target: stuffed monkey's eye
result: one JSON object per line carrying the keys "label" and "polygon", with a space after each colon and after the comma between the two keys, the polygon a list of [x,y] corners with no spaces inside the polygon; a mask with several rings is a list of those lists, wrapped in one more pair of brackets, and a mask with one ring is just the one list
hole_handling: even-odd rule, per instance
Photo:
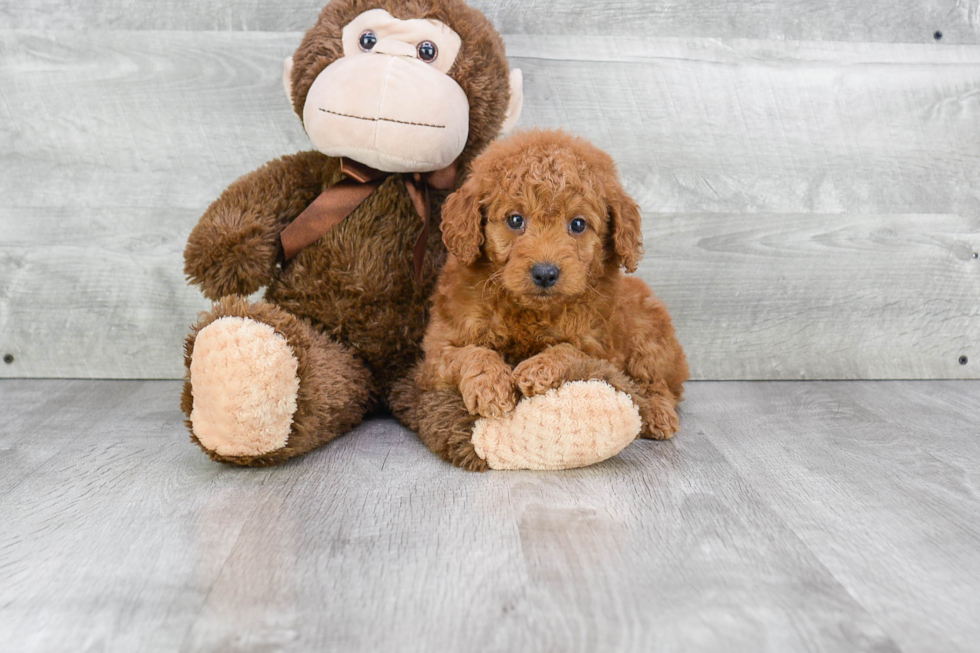
{"label": "stuffed monkey's eye", "polygon": [[575,217],[569,224],[569,228],[572,233],[581,233],[585,231],[587,224],[585,220],[580,217]]}
{"label": "stuffed monkey's eye", "polygon": [[366,52],[371,51],[377,42],[377,35],[371,30],[366,30],[360,35],[358,43],[361,50]]}
{"label": "stuffed monkey's eye", "polygon": [[418,58],[427,63],[433,62],[438,57],[438,50],[436,45],[430,41],[424,41],[419,43],[417,47]]}
{"label": "stuffed monkey's eye", "polygon": [[511,229],[516,231],[523,230],[525,226],[525,219],[520,214],[514,214],[507,217],[507,224]]}

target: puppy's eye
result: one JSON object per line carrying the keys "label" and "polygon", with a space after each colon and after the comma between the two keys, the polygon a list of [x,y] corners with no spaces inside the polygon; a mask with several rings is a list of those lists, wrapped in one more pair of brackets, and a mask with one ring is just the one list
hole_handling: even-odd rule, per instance
{"label": "puppy's eye", "polygon": [[417,49],[418,58],[427,63],[433,62],[438,57],[438,48],[432,41],[424,41],[418,44]]}
{"label": "puppy's eye", "polygon": [[507,223],[510,228],[514,230],[520,230],[524,229],[525,225],[525,219],[520,214],[514,214],[507,217]]}
{"label": "puppy's eye", "polygon": [[377,35],[371,30],[365,30],[360,36],[358,41],[360,49],[367,52],[373,49],[377,42]]}
{"label": "puppy's eye", "polygon": [[573,233],[581,233],[585,231],[587,227],[587,223],[583,218],[577,217],[572,220],[569,224],[569,230]]}

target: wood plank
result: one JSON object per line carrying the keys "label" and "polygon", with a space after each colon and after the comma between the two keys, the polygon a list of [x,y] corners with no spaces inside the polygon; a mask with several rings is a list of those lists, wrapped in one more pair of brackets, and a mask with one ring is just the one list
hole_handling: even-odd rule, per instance
{"label": "wood plank", "polygon": [[743,379],[980,378],[980,264],[972,255],[980,249],[980,219],[949,215],[898,215],[670,214],[646,213],[644,225],[645,255],[638,272],[670,306],[695,379]]}
{"label": "wood plank", "polygon": [[0,42],[0,130],[5,146],[0,154],[0,188],[7,198],[4,207],[183,207],[201,212],[232,180],[272,158],[311,147],[282,90],[282,60],[296,48],[300,34],[157,33],[150,38],[143,32],[78,33],[70,32],[38,33],[1,31]]}
{"label": "wood plank", "polygon": [[[59,401],[62,411],[88,411],[89,424],[80,430],[29,431],[13,446],[30,448],[58,442],[58,456],[0,498],[0,638],[14,650],[395,650],[479,650],[899,651],[892,641],[768,507],[767,501],[735,473],[701,427],[697,413],[684,417],[685,432],[671,443],[636,442],[619,457],[596,467],[564,473],[465,473],[438,460],[410,433],[388,420],[371,420],[357,431],[294,463],[268,470],[234,469],[211,462],[187,442],[177,407],[178,382],[73,382],[79,396]],[[30,412],[5,400],[11,384],[28,384],[15,395],[43,394],[49,382],[0,381],[0,412]],[[705,393],[718,385],[692,386],[692,403]]]}
{"label": "wood plank", "polygon": [[[0,384],[0,406],[3,417],[0,421],[0,496],[5,494],[49,461],[57,452],[57,446],[51,444],[48,435],[53,432],[61,432],[74,426],[81,420],[84,425],[84,417],[77,411],[64,411],[67,396],[85,395],[88,389],[70,381],[45,380],[41,381],[7,381]],[[91,409],[84,409],[84,413],[91,418],[95,416]],[[33,446],[20,446],[33,439]]]}
{"label": "wood plank", "polygon": [[[295,499],[262,507],[243,532],[188,640],[191,651],[227,648],[244,637],[290,650],[303,650],[313,641],[331,641],[348,650],[391,650],[407,643],[422,650],[722,650],[726,645],[745,650],[897,649],[822,570],[809,566],[809,553],[795,547],[795,538],[770,519],[757,497],[728,472],[715,451],[695,443],[683,451],[659,452],[656,446],[638,445],[619,462],[557,478],[542,474],[493,475],[481,479],[439,465],[413,440],[394,436],[389,427],[387,439],[372,441],[376,461],[399,470],[395,478],[365,460],[355,483],[331,473],[320,476],[319,486],[329,492],[328,500]],[[275,559],[256,563],[257,553],[279,551]],[[313,542],[302,524],[317,524]]]}
{"label": "wood plank", "polygon": [[[954,216],[925,216],[648,214],[645,226],[646,255],[639,272],[670,306],[696,378],[977,378],[980,359],[980,267],[970,254],[980,248],[978,222]],[[188,211],[160,212],[137,210],[97,216],[108,224],[137,216],[154,230],[137,239],[108,233],[85,244],[81,235],[57,234],[45,248],[26,248],[9,272],[11,283],[3,293],[8,309],[0,314],[0,350],[14,352],[15,362],[0,369],[9,376],[179,378],[182,374],[182,341],[197,311],[206,309],[209,303],[182,281],[181,259],[186,223],[194,219]],[[42,223],[56,222],[69,211],[56,211]],[[961,366],[961,355],[972,362]]]}
{"label": "wood plank", "polygon": [[509,56],[525,71],[527,125],[560,127],[589,138],[615,156],[631,190],[647,211],[758,213],[957,213],[973,216],[980,193],[980,149],[976,144],[980,102],[975,90],[980,78],[980,48],[965,46],[940,50],[917,45],[817,44],[667,39],[569,38],[521,37],[509,41]]}
{"label": "wood plank", "polygon": [[[669,302],[699,378],[978,378],[977,364],[957,365],[959,355],[979,363],[977,205],[980,200],[980,96],[980,47],[666,39],[517,37],[508,39],[511,56],[527,75],[524,125],[562,126],[591,138],[619,160],[627,187],[644,208],[649,253],[642,274]],[[39,33],[0,31],[0,195],[0,354],[12,353],[16,362],[0,366],[0,376],[175,378],[181,376],[180,347],[185,331],[206,302],[182,280],[180,251],[200,212],[231,180],[275,156],[308,147],[300,125],[280,94],[280,61],[295,45],[298,34],[173,32]]]}
{"label": "wood plank", "polygon": [[[977,522],[980,473],[976,421],[980,382],[916,383],[723,384],[693,387],[687,415],[701,428],[747,482],[768,499],[772,507],[905,652],[972,651],[980,639],[976,610],[980,580],[980,526]],[[946,397],[974,407],[969,414],[945,410]]]}
{"label": "wood plank", "polygon": [[[691,0],[660,0],[654,3],[639,0],[608,2],[522,0],[517,3],[504,0],[472,0],[468,3],[484,12],[502,32],[510,34],[627,34],[637,36],[662,36],[844,41],[913,42],[933,42],[935,31],[942,30],[942,43],[980,43],[980,4],[975,0],[818,0],[787,0],[775,3],[758,0]],[[100,29],[301,31],[310,28],[325,0],[284,0],[273,5],[259,0],[167,0],[155,3],[152,12],[130,0],[88,0],[84,3],[61,0],[38,0],[28,3],[5,0],[0,5],[0,24],[10,28],[92,30]]]}
{"label": "wood plank", "polygon": [[[939,381],[926,383],[889,383],[887,389],[875,392],[873,386],[859,385],[854,388],[854,400],[863,406],[880,414],[890,414],[889,424],[903,436],[913,441],[922,452],[925,464],[933,469],[942,469],[951,489],[958,494],[974,494],[973,488],[980,487],[980,466],[973,462],[980,459],[980,438],[976,437],[976,426],[980,403],[980,386],[960,381]],[[966,520],[972,520],[972,514],[960,512],[960,516]],[[941,430],[936,428],[936,423],[944,425]]]}
{"label": "wood plank", "polygon": [[[211,305],[196,289],[187,285],[183,273],[183,250],[188,233],[200,214],[196,209],[148,209],[138,207],[94,209],[87,208],[31,209],[25,212],[38,220],[27,229],[12,229],[11,241],[0,247],[0,352],[14,356],[14,362],[0,367],[0,376],[17,377],[132,378],[183,378],[183,342],[198,313]],[[52,224],[66,225],[59,231],[49,232]]]}
{"label": "wood plank", "polygon": [[[271,490],[264,482],[282,472],[278,470],[256,470],[247,476],[201,459],[180,429],[178,383],[107,382],[89,383],[72,382],[75,392],[50,407],[81,416],[80,424],[27,430],[12,447],[29,459],[31,450],[55,447],[58,453],[0,499],[6,522],[0,538],[0,633],[11,648],[25,651],[174,650],[181,634],[169,630],[166,625],[193,619],[205,598],[208,585],[220,569],[252,509],[251,500]],[[43,392],[49,381],[35,381],[30,388]],[[17,412],[7,404],[4,413]],[[25,382],[5,381],[2,386]]]}
{"label": "wood plank", "polygon": [[[591,138],[615,156],[649,210],[743,212],[968,213],[978,200],[976,131],[979,48],[854,44],[812,45],[701,40],[600,38],[516,37],[509,42],[514,65],[524,68],[527,80],[524,125],[560,126]],[[10,206],[205,206],[230,180],[273,157],[310,146],[281,92],[281,59],[294,49],[298,34],[160,33],[150,41],[140,32],[96,34],[4,32],[0,34],[3,133],[10,146],[0,153],[0,187]]]}

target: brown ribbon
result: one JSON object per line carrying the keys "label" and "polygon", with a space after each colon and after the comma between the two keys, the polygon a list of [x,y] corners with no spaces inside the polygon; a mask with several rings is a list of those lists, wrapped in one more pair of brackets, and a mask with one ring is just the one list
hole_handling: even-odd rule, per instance
{"label": "brown ribbon", "polygon": [[[347,177],[321,193],[295,220],[282,231],[280,238],[285,259],[290,260],[306,247],[312,244],[347,217],[383,183],[391,173],[379,171],[349,159],[341,158],[341,172]],[[430,227],[430,205],[428,189],[451,190],[455,183],[457,171],[455,162],[447,167],[437,171],[426,173],[415,173],[410,177],[403,177],[406,189],[416,210],[422,221],[422,229],[413,247],[413,260],[416,279],[420,283]]]}

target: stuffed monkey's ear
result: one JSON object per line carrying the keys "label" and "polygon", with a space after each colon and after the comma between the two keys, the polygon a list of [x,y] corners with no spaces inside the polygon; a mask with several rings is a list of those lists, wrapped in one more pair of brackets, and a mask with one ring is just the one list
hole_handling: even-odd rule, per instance
{"label": "stuffed monkey's ear", "polygon": [[461,187],[447,198],[442,209],[441,227],[444,243],[449,251],[465,266],[473,264],[480,255],[484,240],[483,229],[483,217],[480,204],[480,191],[475,177],[471,176]]}
{"label": "stuffed monkey's ear", "polygon": [[506,112],[504,121],[501,128],[501,135],[505,135],[512,131],[516,125],[521,114],[523,103],[523,78],[521,69],[513,69],[510,73],[510,100]]}
{"label": "stuffed monkey's ear", "polygon": [[283,85],[287,98],[292,106],[293,101],[292,94],[292,83],[291,78],[293,66],[293,59],[291,56],[284,59]]}
{"label": "stuffed monkey's ear", "polygon": [[639,261],[643,253],[641,218],[638,206],[632,198],[628,195],[617,181],[613,188],[612,196],[608,201],[608,211],[610,216],[611,238],[614,251],[619,258],[622,266],[629,273],[635,272]]}

